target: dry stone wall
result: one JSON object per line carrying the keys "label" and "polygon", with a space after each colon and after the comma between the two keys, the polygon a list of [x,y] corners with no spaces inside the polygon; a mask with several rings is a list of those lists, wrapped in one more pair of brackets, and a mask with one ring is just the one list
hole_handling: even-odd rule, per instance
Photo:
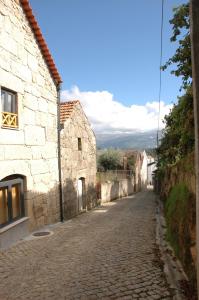
{"label": "dry stone wall", "polygon": [[187,157],[178,162],[176,165],[169,167],[165,170],[164,174],[160,180],[160,195],[163,199],[167,199],[168,196],[170,192],[173,187],[180,183],[184,183],[192,194],[193,194],[195,198],[196,189],[195,173],[194,164],[195,166],[194,157],[194,153],[190,153]]}
{"label": "dry stone wall", "polygon": [[[80,104],[76,104],[73,112],[69,119],[65,120],[64,127],[61,132],[61,146],[62,168],[63,193],[64,197],[64,212],[65,218],[69,218],[74,216],[78,214],[78,190],[77,183],[79,178],[85,178],[85,191],[84,204],[85,208],[90,209],[96,205],[96,193],[95,189],[96,181],[96,143],[95,136],[85,115],[82,109]],[[78,150],[78,138],[82,139],[81,140],[82,146],[82,150]]]}
{"label": "dry stone wall", "polygon": [[162,173],[159,179],[159,189],[161,198],[164,200],[165,206],[165,214],[167,222],[167,238],[173,247],[184,268],[186,273],[190,280],[192,286],[196,286],[196,187],[195,168],[194,153],[190,153],[184,158],[179,161],[174,165],[167,168]]}
{"label": "dry stone wall", "polygon": [[25,199],[26,211],[26,215],[30,217],[30,229],[34,229],[48,223],[56,222],[59,218],[59,195],[57,187],[58,183],[57,148],[57,94],[56,87],[50,74],[28,22],[21,6],[19,0],[0,0],[0,88],[6,88],[17,93],[18,107],[19,127],[15,130],[0,128],[0,180],[7,176],[14,174],[20,174],[26,176],[26,195]]}

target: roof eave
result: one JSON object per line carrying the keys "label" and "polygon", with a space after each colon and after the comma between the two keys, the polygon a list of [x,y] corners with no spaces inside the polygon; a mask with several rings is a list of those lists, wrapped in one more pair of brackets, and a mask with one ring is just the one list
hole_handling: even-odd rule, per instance
{"label": "roof eave", "polygon": [[21,5],[29,23],[39,47],[43,56],[50,73],[56,86],[62,83],[62,80],[60,75],[59,74],[52,57],[48,48],[47,43],[46,43],[39,26],[33,14],[31,7],[29,3],[29,0],[20,0]]}

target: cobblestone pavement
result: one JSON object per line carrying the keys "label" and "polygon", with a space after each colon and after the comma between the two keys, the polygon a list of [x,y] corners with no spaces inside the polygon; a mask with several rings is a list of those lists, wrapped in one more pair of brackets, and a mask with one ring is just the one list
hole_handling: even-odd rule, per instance
{"label": "cobblestone pavement", "polygon": [[54,234],[50,236],[28,241],[22,241],[3,253],[0,252],[0,300],[17,299],[23,300],[34,299],[54,299],[58,300],[67,299],[164,299],[172,299],[164,275],[159,257],[159,252],[155,244],[155,198],[152,191],[147,191],[109,203],[53,228]]}

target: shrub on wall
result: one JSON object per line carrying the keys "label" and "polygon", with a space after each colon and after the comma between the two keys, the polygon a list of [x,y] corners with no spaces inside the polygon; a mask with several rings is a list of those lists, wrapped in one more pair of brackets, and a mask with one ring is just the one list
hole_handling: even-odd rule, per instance
{"label": "shrub on wall", "polygon": [[193,233],[195,230],[195,200],[188,188],[184,183],[179,183],[172,188],[168,197],[166,201],[165,207],[165,211],[167,224],[167,238],[174,250],[176,255],[181,261],[192,284],[195,285],[196,279],[196,273],[192,255],[191,253],[191,249],[194,245],[195,241],[193,239]]}

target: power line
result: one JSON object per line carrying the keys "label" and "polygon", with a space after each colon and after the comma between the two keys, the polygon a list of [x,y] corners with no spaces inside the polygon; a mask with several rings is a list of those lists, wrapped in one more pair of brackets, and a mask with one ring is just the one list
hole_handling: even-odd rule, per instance
{"label": "power line", "polygon": [[161,101],[162,83],[162,72],[161,68],[162,64],[163,48],[163,34],[164,16],[164,0],[162,0],[161,13],[161,24],[160,41],[160,54],[159,77],[159,90],[158,99],[159,103],[158,112],[158,119],[157,136],[157,149],[159,145],[159,141],[160,119],[160,105]]}

